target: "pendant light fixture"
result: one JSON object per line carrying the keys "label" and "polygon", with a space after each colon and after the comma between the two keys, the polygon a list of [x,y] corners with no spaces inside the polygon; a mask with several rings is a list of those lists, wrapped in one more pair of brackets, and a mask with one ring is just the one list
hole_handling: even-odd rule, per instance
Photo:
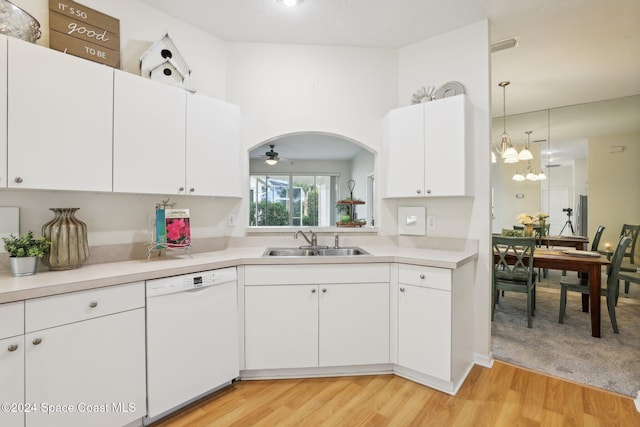
{"label": "pendant light fixture", "polygon": [[513,175],[512,180],[519,182],[525,181],[526,178],[525,177],[520,171],[515,171],[517,172]]}
{"label": "pendant light fixture", "polygon": [[518,159],[524,161],[531,160],[533,159],[533,155],[529,149],[530,143],[530,135],[533,131],[526,131],[527,137],[527,141],[525,146],[524,149],[520,151],[518,155]]}
{"label": "pendant light fixture", "polygon": [[513,146],[510,138],[506,131],[506,87],[511,83],[508,81],[503,81],[498,84],[503,90],[503,133],[501,139],[500,146],[496,149],[501,156],[505,163],[516,163],[519,161],[518,156],[518,152]]}

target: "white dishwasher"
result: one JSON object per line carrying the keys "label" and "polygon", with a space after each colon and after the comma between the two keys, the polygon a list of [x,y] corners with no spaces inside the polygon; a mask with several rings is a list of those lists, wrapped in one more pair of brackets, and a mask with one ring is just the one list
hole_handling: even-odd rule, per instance
{"label": "white dishwasher", "polygon": [[213,391],[229,384],[239,375],[238,322],[237,295],[237,275],[235,267],[146,281],[147,369],[147,413],[146,424]]}

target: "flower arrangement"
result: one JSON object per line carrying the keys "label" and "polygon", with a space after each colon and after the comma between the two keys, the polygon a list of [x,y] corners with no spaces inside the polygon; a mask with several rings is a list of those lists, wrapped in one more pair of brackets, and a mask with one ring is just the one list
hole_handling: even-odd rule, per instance
{"label": "flower arrangement", "polygon": [[517,218],[518,223],[525,225],[532,225],[538,221],[538,218],[534,215],[530,214],[527,212],[518,215]]}
{"label": "flower arrangement", "polygon": [[527,212],[518,215],[517,220],[520,224],[527,225],[531,225],[537,223],[541,223],[545,222],[549,215],[545,213],[539,212],[537,214],[533,215]]}

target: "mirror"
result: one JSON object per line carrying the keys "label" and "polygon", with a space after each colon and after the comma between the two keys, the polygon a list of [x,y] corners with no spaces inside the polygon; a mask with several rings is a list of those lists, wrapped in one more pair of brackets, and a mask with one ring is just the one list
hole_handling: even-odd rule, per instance
{"label": "mirror", "polygon": [[[531,150],[534,154],[533,167],[546,173],[547,180],[515,182],[511,179],[517,170],[527,166],[522,162],[506,165],[499,159],[493,166],[493,232],[499,233],[504,228],[512,229],[519,212],[549,212],[550,235],[568,235],[572,225],[576,235],[593,236],[598,225],[606,226],[601,245],[614,245],[623,223],[640,223],[640,200],[638,189],[640,176],[640,95],[626,97],[510,116],[506,116],[506,129],[517,149],[522,149],[526,136],[525,132],[531,129]],[[493,141],[497,141],[503,130],[503,118],[498,117],[493,120]],[[566,211],[568,207],[572,209],[572,216]]]}
{"label": "mirror", "polygon": [[[251,227],[298,227],[302,226],[325,227],[347,226],[354,227],[371,227],[375,225],[374,211],[374,153],[354,141],[339,135],[314,132],[306,132],[280,136],[261,143],[250,150],[250,198],[249,215]],[[359,221],[347,223],[341,221],[338,201],[353,197],[359,204],[353,205],[354,211],[352,217]],[[350,189],[350,179],[354,184]]]}

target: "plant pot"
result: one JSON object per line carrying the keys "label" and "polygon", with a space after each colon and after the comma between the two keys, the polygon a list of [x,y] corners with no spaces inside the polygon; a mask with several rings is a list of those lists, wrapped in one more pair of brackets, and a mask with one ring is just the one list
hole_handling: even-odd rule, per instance
{"label": "plant pot", "polygon": [[351,220],[350,216],[348,215],[341,215],[340,217],[340,221],[343,222],[350,222]]}
{"label": "plant pot", "polygon": [[16,277],[32,275],[36,274],[38,259],[37,255],[32,257],[9,257],[10,267],[12,275]]}

